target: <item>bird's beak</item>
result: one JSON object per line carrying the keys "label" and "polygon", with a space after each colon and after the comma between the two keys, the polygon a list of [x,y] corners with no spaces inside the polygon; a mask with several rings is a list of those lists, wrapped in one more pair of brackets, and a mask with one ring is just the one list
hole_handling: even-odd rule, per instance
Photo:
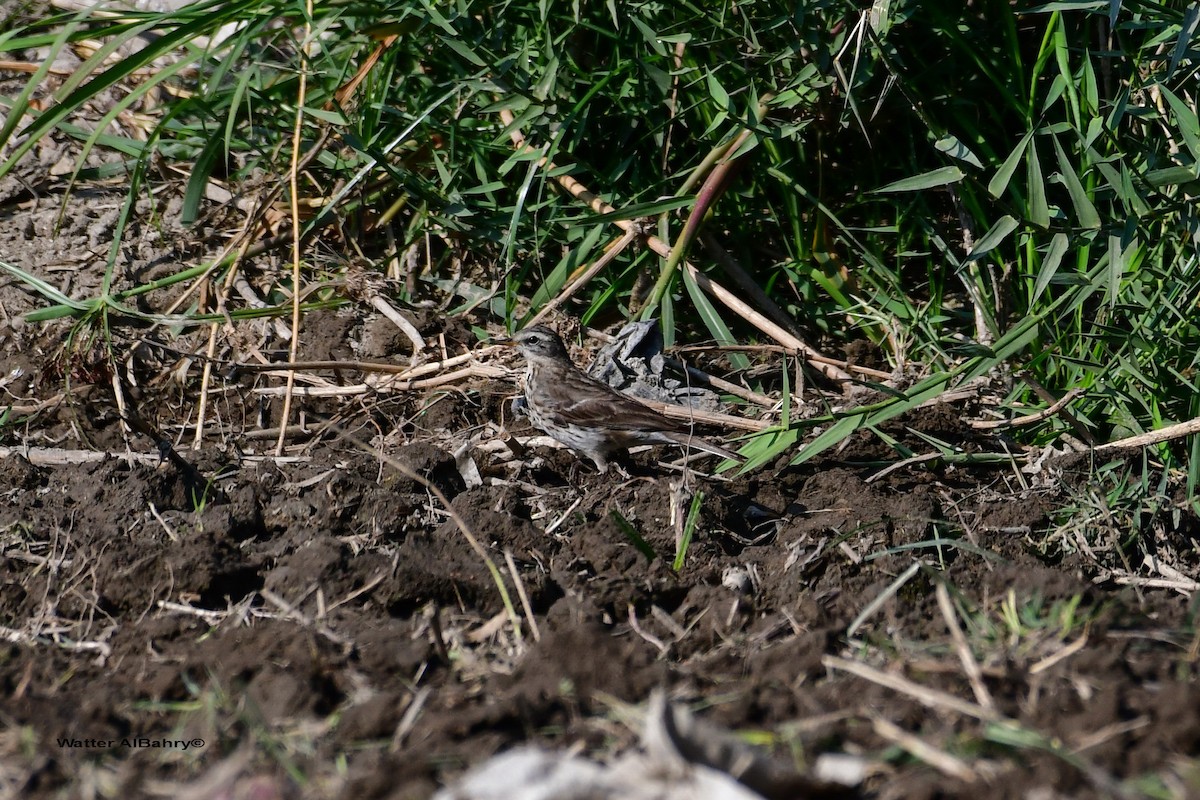
{"label": "bird's beak", "polygon": [[515,348],[518,344],[512,338],[506,337],[500,337],[493,340],[493,344],[500,346],[511,348]]}

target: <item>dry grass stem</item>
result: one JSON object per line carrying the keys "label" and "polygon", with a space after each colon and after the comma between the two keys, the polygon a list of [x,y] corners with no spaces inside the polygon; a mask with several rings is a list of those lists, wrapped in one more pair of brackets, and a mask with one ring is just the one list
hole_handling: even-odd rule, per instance
{"label": "dry grass stem", "polygon": [[156,454],[135,453],[131,452],[119,453],[104,451],[69,450],[60,448],[36,447],[0,447],[0,458],[17,456],[22,457],[35,466],[60,466],[72,464],[96,463],[111,459],[120,460],[130,464],[137,463],[156,466],[163,461],[162,457]]}
{"label": "dry grass stem", "polygon": [[536,642],[541,642],[540,631],[526,590],[513,556],[511,550],[506,548],[504,552],[505,560],[511,575],[527,621],[529,626],[530,632]]}
{"label": "dry grass stem", "polygon": [[[835,381],[850,381],[849,375],[834,365],[815,350],[747,305],[733,294],[699,271],[687,261],[681,263],[701,288],[718,298],[725,305],[764,333],[783,345],[799,351],[818,369]],[[618,211],[569,175],[557,175],[554,179],[563,188],[598,214],[613,214]],[[510,137],[516,150],[537,156],[538,150],[527,143],[523,134],[514,124],[515,119],[509,109],[500,109],[499,114],[504,125],[510,129]],[[648,247],[664,258],[669,257],[672,249],[670,245],[653,235],[643,234]],[[633,231],[640,234],[637,220],[617,219],[612,222],[627,232]],[[538,157],[538,164],[547,172],[553,172],[558,168],[546,155]]]}
{"label": "dry grass stem", "polygon": [[681,266],[693,277],[700,288],[710,294],[753,326],[785,347],[800,352],[811,365],[832,380],[847,383],[851,381],[850,375],[812,348],[798,338],[775,323],[743,301],[738,296],[695,268],[691,263],[684,261]]}
{"label": "dry grass stem", "polygon": [[393,374],[402,378],[411,378],[430,374],[479,359],[484,356],[493,354],[502,349],[493,346],[447,358],[434,362],[428,362],[416,366],[382,362],[356,361],[335,361],[329,360],[294,362],[266,362],[258,364],[241,364],[234,366],[234,372],[247,373],[277,372],[281,375],[290,370],[300,372],[304,371],[327,370],[357,371],[371,373]]}
{"label": "dry grass stem", "polygon": [[710,374],[700,369],[673,358],[665,358],[665,363],[675,370],[682,372],[705,383],[714,389],[736,396],[755,404],[765,409],[771,409],[780,405],[780,401],[753,391],[739,385]]}
{"label": "dry grass stem", "polygon": [[425,348],[426,344],[419,331],[382,296],[373,292],[368,298],[368,302],[404,333],[413,346],[412,358],[414,362]]}
{"label": "dry grass stem", "polygon": [[1051,668],[1062,661],[1080,651],[1085,647],[1089,639],[1089,635],[1086,629],[1083,634],[1073,642],[1061,648],[1054,653],[1031,666],[1028,671],[1030,675],[1036,675]]}
{"label": "dry grass stem", "polygon": [[1187,421],[1112,442],[1105,443],[1095,447],[1096,453],[1124,448],[1137,448],[1159,443],[1194,434],[1200,432],[1200,417]]}
{"label": "dry grass stem", "polygon": [[951,636],[957,653],[977,702],[985,709],[991,712],[996,710],[995,703],[984,683],[981,671],[958,621],[957,615],[945,584],[939,581],[936,586],[935,593],[938,605]]}
{"label": "dry grass stem", "polygon": [[427,686],[417,690],[410,701],[393,734],[390,747],[391,753],[399,752],[403,746],[405,741],[417,722],[424,707],[432,692],[431,688]]}
{"label": "dry grass stem", "polygon": [[[378,392],[386,393],[428,389],[447,385],[474,378],[492,379],[506,377],[512,373],[506,368],[479,364],[432,378],[421,380],[400,380],[396,378],[389,378],[374,384],[365,383],[340,386],[331,385],[293,388],[292,393],[298,397],[351,397]],[[287,387],[262,387],[251,390],[256,394],[264,396],[283,396],[288,392]],[[310,380],[319,380],[310,376]]]}
{"label": "dry grass stem", "polygon": [[631,602],[627,607],[627,619],[631,629],[641,638],[659,650],[660,654],[666,654],[670,647],[669,644],[643,630],[640,625],[634,605]]}
{"label": "dry grass stem", "polygon": [[936,461],[945,457],[943,453],[939,452],[933,452],[907,458],[887,466],[866,478],[865,483],[869,484],[874,483],[892,473],[911,466]]}
{"label": "dry grass stem", "polygon": [[[780,344],[692,344],[677,347],[675,351],[680,353],[693,352],[707,352],[711,351],[722,352],[777,353],[793,356],[806,357],[805,351]],[[806,356],[811,360],[831,365],[850,373],[854,373],[884,381],[889,381],[894,377],[892,373],[859,365],[817,354]]]}
{"label": "dry grass stem", "polygon": [[622,235],[608,246],[602,256],[591,265],[577,278],[572,281],[554,298],[547,303],[523,327],[529,327],[537,324],[589,283],[602,269],[610,263],[640,234],[636,228],[625,229]]}
{"label": "dry grass stem", "polygon": [[1113,575],[1108,579],[1118,584],[1144,588],[1166,588],[1188,595],[1200,590],[1200,581],[1189,579],[1148,578],[1129,575]]}
{"label": "dry grass stem", "polygon": [[716,412],[711,412],[680,405],[655,401],[644,398],[635,398],[640,402],[669,418],[697,424],[743,430],[751,432],[760,432],[774,427],[778,427],[779,423],[765,420],[757,420]]}
{"label": "dry grass stem", "polygon": [[324,624],[316,621],[303,613],[295,606],[269,589],[263,587],[258,594],[282,612],[283,617],[296,622],[305,628],[311,629],[348,652],[353,646],[352,642],[334,631]]}
{"label": "dry grass stem", "polygon": [[895,596],[902,587],[917,574],[924,564],[918,560],[912,563],[869,603],[865,606],[847,628],[846,636],[851,639],[863,623],[872,616],[890,599]]}
{"label": "dry grass stem", "polygon": [[969,420],[967,424],[978,430],[990,430],[1031,425],[1049,418],[1058,413],[1083,393],[1081,389],[1071,389],[1062,398],[1043,410],[1024,416],[1011,419],[989,420]]}
{"label": "dry grass stem", "polygon": [[[289,343],[289,361],[295,361],[299,346],[301,323],[301,241],[300,190],[299,182],[301,151],[307,91],[308,68],[300,68],[298,77],[294,124],[291,141],[290,166],[288,178],[292,240],[292,278],[291,283],[292,329],[293,335]],[[291,418],[292,392],[295,382],[295,373],[288,372],[280,421],[280,433],[276,443],[275,456],[283,455],[286,442],[286,430]],[[312,5],[314,0],[305,0],[306,15],[299,46],[307,61],[310,55],[312,46]]]}
{"label": "dry grass stem", "polygon": [[926,763],[945,774],[968,783],[975,782],[978,778],[977,773],[961,760],[939,749],[881,717],[875,716],[872,720],[873,729],[882,738],[900,747],[914,757]]}
{"label": "dry grass stem", "polygon": [[1049,407],[1058,406],[1057,411],[1067,422],[1078,437],[1089,446],[1095,446],[1096,442],[1089,428],[1063,404],[1059,404],[1059,399],[1046,389],[1028,372],[1022,372],[1019,376],[1023,382],[1031,388]]}
{"label": "dry grass stem", "polygon": [[710,231],[703,231],[700,235],[701,240],[717,262],[736,285],[739,290],[744,292],[779,325],[795,334],[797,333],[796,320],[779,306],[745,270],[737,260],[724,248]]}
{"label": "dry grass stem", "polygon": [[889,673],[859,662],[832,656],[824,656],[821,663],[828,669],[842,671],[913,698],[925,706],[952,712],[987,722],[1000,722],[1003,718],[993,710],[989,710],[942,691],[928,688],[901,676]]}
{"label": "dry grass stem", "polygon": [[1151,725],[1154,720],[1145,714],[1128,721],[1113,723],[1082,737],[1072,748],[1072,753],[1078,755],[1105,742]]}

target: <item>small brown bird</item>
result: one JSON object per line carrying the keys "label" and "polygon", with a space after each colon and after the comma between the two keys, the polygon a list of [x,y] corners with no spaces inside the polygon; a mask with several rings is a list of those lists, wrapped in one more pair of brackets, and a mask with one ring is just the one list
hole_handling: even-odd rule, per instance
{"label": "small brown bird", "polygon": [[538,325],[528,328],[514,335],[509,344],[517,348],[526,361],[525,384],[526,411],[533,425],[574,451],[590,458],[602,474],[607,470],[608,458],[614,453],[639,444],[676,444],[697,449],[732,460],[741,461],[739,456],[719,446],[692,435],[689,424],[672,420],[582,372],[572,362],[560,337],[547,327]]}

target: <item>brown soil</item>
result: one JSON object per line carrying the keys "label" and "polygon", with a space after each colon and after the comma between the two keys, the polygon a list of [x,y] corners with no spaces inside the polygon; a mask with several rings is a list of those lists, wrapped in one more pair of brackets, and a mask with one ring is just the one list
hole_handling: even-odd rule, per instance
{"label": "brown soil", "polygon": [[[616,721],[619,702],[640,703],[658,686],[721,726],[748,732],[803,768],[824,752],[860,753],[870,766],[863,797],[1110,797],[1119,783],[1132,796],[1199,796],[1200,692],[1195,602],[1168,589],[1119,587],[1105,573],[1144,548],[1172,555],[1195,575],[1195,518],[1187,506],[1173,526],[1146,528],[1145,541],[1087,554],[1069,533],[1054,534],[1056,511],[1081,496],[1092,465],[1079,459],[1019,481],[1010,467],[919,464],[867,482],[896,453],[866,432],[824,459],[723,481],[666,470],[652,455],[638,455],[630,476],[598,475],[565,452],[534,447],[519,465],[488,449],[513,384],[483,380],[369,400],[300,402],[291,422],[339,413],[342,426],[428,478],[446,495],[498,569],[521,621],[512,625],[490,568],[427,488],[337,437],[294,435],[285,460],[271,458],[273,438],[254,431],[280,423],[280,406],[250,391],[282,381],[257,375],[213,375],[206,444],[187,450],[197,412],[200,360],[207,334],[117,323],[115,369],[98,342],[80,338],[65,324],[29,325],[19,315],[43,304],[12,279],[0,284],[3,403],[25,408],[0,429],[0,445],[158,455],[154,440],[123,429],[113,374],[145,426],[177,444],[174,458],[36,467],[17,453],[0,458],[0,699],[0,797],[423,797],[491,754],[529,741],[607,755],[635,738]],[[6,183],[0,217],[0,260],[20,265],[80,298],[94,294],[103,258],[68,259],[105,249],[118,194],[80,192],[58,226],[60,196],[33,196]],[[407,342],[364,305],[310,314],[303,323],[301,359],[407,358]],[[1000,452],[997,440],[972,432],[959,409],[939,405],[895,422],[886,431],[920,454],[930,449],[917,430],[972,452]],[[201,258],[170,232],[133,230],[118,272],[118,287],[143,282]],[[939,582],[947,587],[981,672],[982,698],[973,690],[934,593]],[[966,766],[959,775],[907,753],[874,722],[882,718]],[[245,364],[251,340],[280,361],[287,348],[262,322],[250,322],[223,354]],[[467,325],[431,313],[414,317],[432,341],[441,333],[452,356],[472,347]],[[696,491],[705,492],[695,537],[678,572],[673,508],[683,515]],[[997,722],[884,683],[898,677],[974,706],[993,701]],[[469,488],[451,453],[470,441],[485,484]],[[626,520],[661,557],[649,562],[618,521]],[[536,630],[523,612],[506,555],[516,567]],[[902,576],[907,576],[872,613],[859,617]],[[856,675],[841,667],[849,660],[878,672]],[[164,221],[179,207],[177,196],[157,210]],[[362,376],[325,373],[332,382],[356,383]]]}
{"label": "brown soil", "polygon": [[[119,786],[121,797],[148,794],[165,784],[264,781],[290,796],[419,797],[491,753],[528,741],[611,749],[610,698],[637,704],[659,685],[683,700],[706,705],[709,719],[735,729],[791,730],[785,743],[808,759],[828,750],[863,753],[877,770],[864,787],[866,797],[1028,797],[1035,788],[1073,797],[1106,795],[1106,783],[1160,772],[1200,748],[1193,606],[1172,592],[1098,586],[1082,561],[1038,555],[1027,532],[1045,528],[1054,493],[1025,497],[1003,492],[1000,472],[981,467],[952,475],[902,470],[873,485],[863,478],[878,469],[834,460],[717,483],[694,475],[686,491],[705,491],[698,532],[678,573],[661,558],[650,563],[621,531],[615,511],[668,559],[676,548],[671,520],[673,480],[643,456],[632,478],[597,475],[558,451],[508,481],[466,489],[451,457],[418,428],[386,451],[437,483],[514,588],[503,557],[512,554],[541,638],[526,623],[518,640],[488,567],[425,489],[337,439],[310,447],[299,462],[242,462],[216,450],[184,453],[204,475],[228,466],[201,511],[192,502],[197,483],[170,461],[35,467],[19,456],[0,459],[4,548],[0,618],[11,633],[0,661],[9,785],[24,797],[74,796],[85,785]],[[1014,749],[978,720],[828,667],[827,656],[851,657],[973,702],[933,594],[943,580],[976,627],[986,687],[1001,714],[1081,760],[1037,748]],[[872,728],[877,716],[977,764],[978,780],[969,785],[894,751]],[[67,402],[26,430],[8,429],[6,444],[36,443],[72,419],[98,425],[106,418],[100,407]],[[848,637],[848,625],[918,557],[927,564]],[[1007,597],[1032,618],[1020,634],[1002,627],[1000,610]],[[121,744],[140,739],[204,741],[187,751]],[[476,413],[468,401],[444,402],[447,423]],[[93,439],[115,438],[111,416]]]}

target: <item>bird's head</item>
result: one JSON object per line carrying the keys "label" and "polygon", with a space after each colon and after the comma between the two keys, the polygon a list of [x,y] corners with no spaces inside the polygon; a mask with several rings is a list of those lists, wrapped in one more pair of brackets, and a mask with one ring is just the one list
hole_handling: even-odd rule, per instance
{"label": "bird's head", "polygon": [[548,327],[537,325],[523,330],[515,334],[510,341],[511,346],[515,347],[527,361],[554,360],[570,360],[566,349],[560,337]]}

